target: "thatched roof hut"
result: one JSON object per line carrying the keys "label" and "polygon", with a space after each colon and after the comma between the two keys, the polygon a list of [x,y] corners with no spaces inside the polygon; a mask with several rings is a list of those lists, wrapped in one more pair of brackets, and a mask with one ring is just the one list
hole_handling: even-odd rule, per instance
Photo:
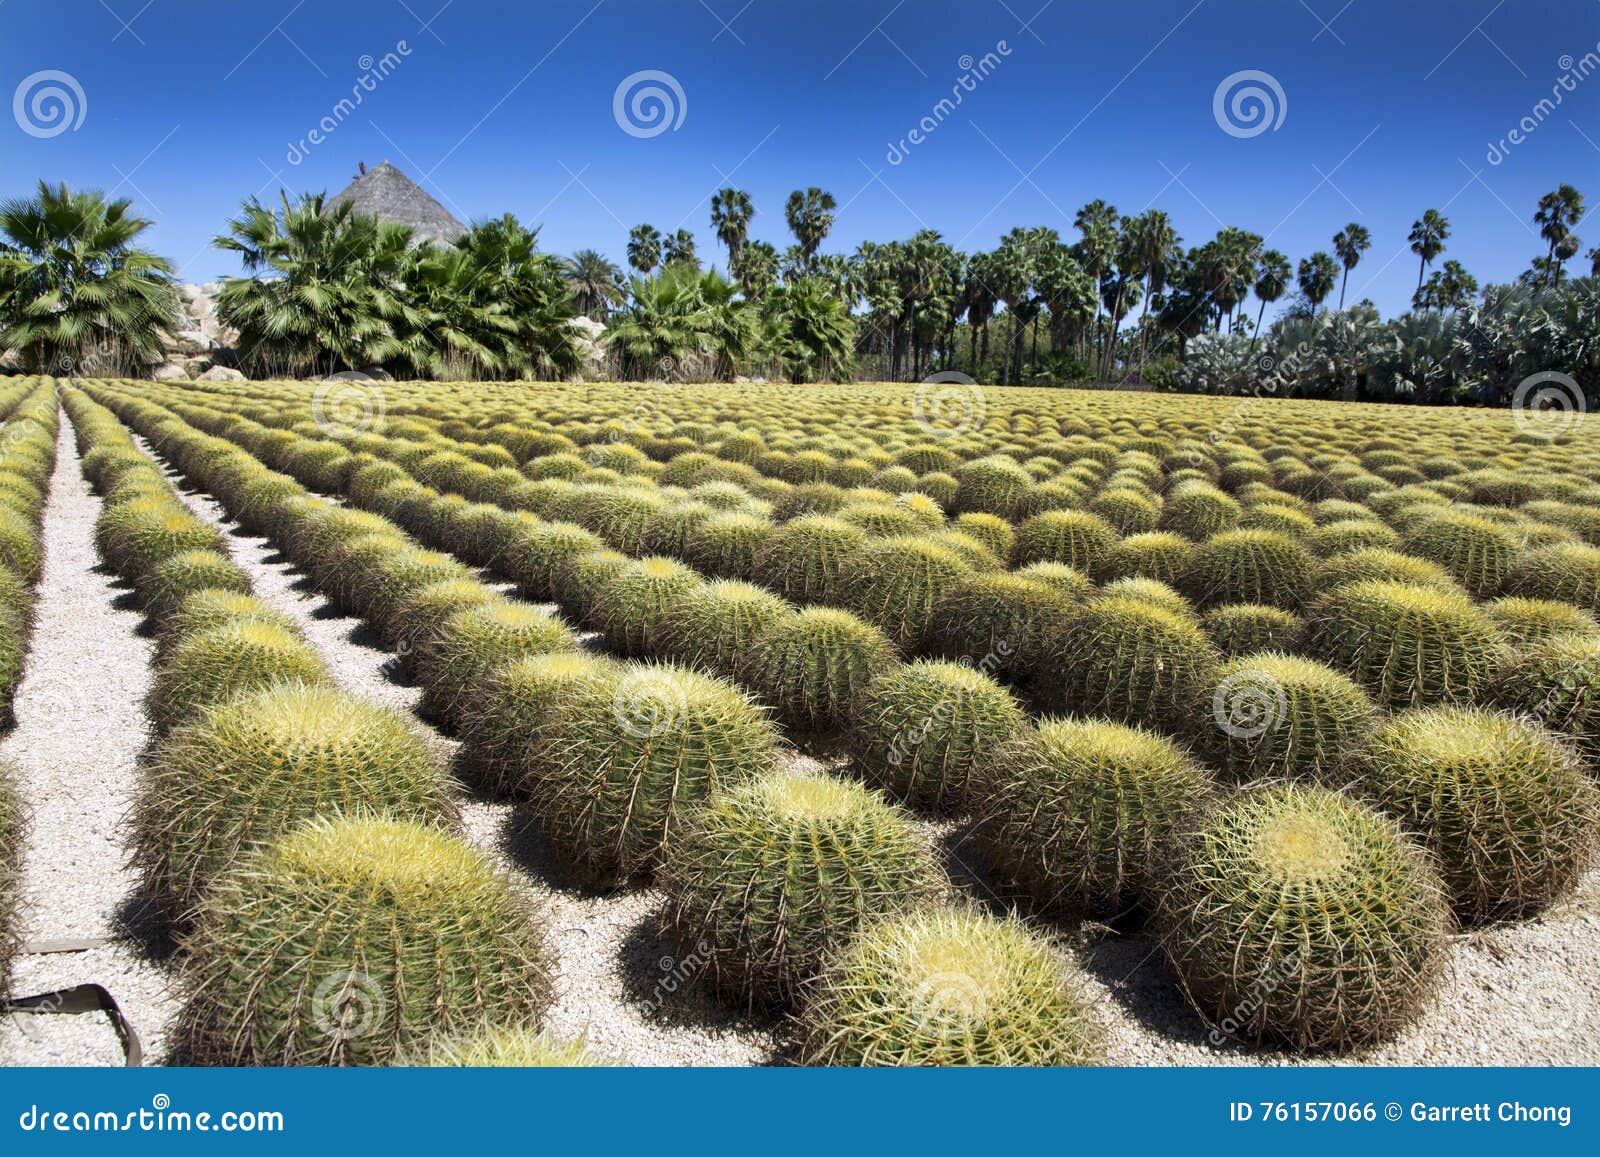
{"label": "thatched roof hut", "polygon": [[328,209],[350,202],[361,212],[411,227],[420,239],[447,246],[467,232],[466,227],[438,202],[387,160],[373,168],[362,170],[353,183],[326,203]]}

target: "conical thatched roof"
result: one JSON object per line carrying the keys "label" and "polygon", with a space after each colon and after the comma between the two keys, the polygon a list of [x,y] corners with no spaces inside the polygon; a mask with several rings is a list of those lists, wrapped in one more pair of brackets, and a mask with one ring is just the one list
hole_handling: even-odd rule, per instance
{"label": "conical thatched roof", "polygon": [[326,210],[349,202],[362,212],[411,227],[420,239],[448,245],[465,233],[467,229],[450,212],[403,173],[385,160],[377,166],[361,173],[351,185],[327,202]]}

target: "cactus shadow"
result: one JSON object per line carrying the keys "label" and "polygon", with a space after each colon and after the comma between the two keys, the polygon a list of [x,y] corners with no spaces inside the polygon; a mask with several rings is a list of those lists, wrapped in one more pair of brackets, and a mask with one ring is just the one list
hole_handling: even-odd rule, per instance
{"label": "cactus shadow", "polygon": [[148,962],[159,965],[171,964],[179,949],[175,929],[162,912],[161,907],[149,892],[140,887],[122,900],[113,912],[112,925],[116,939],[131,946],[136,953]]}
{"label": "cactus shadow", "polygon": [[1167,969],[1159,942],[1146,931],[1123,935],[1108,926],[1097,926],[1098,936],[1083,928],[1075,953],[1087,974],[1099,983],[1124,1014],[1143,1029],[1170,1041],[1244,1059],[1255,1051],[1225,1038],[1219,1044],[1211,1029],[1189,1003]]}
{"label": "cactus shadow", "polygon": [[618,946],[616,958],[625,1002],[641,1013],[647,1022],[666,1028],[719,1031],[734,1029],[761,1031],[775,1034],[784,1021],[781,1013],[759,1008],[751,1009],[720,999],[714,986],[708,982],[706,964],[692,952],[684,953],[662,929],[660,906],[655,906],[631,927]]}
{"label": "cactus shadow", "polygon": [[523,805],[508,810],[499,832],[498,843],[501,851],[517,866],[551,888],[583,898],[603,898],[628,890],[627,882],[619,883],[613,879],[599,879],[564,862],[549,844],[532,813]]}

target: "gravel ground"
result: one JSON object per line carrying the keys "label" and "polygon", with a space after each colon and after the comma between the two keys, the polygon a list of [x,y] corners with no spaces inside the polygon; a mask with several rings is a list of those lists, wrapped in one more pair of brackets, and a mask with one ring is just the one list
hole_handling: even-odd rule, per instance
{"label": "gravel ground", "polygon": [[[98,504],[78,477],[76,455],[65,441],[46,527],[47,561],[30,674],[18,696],[18,727],[0,746],[22,769],[22,788],[35,809],[26,881],[34,905],[28,936],[118,935],[118,910],[132,891],[114,826],[125,805],[145,722],[137,706],[147,683],[148,644],[136,634],[138,615],[112,606],[120,588],[96,571],[88,535]],[[510,806],[463,795],[467,837],[505,865],[547,909],[561,972],[561,995],[551,1019],[556,1032],[585,1036],[595,1048],[638,1064],[742,1065],[781,1062],[780,1024],[749,1021],[693,993],[693,960],[679,961],[655,930],[661,895],[648,889],[597,894],[567,886]],[[1393,1042],[1347,1060],[1352,1064],[1600,1064],[1600,873],[1593,873],[1573,897],[1537,920],[1455,938],[1441,992],[1422,1021]],[[1060,931],[1088,972],[1094,1014],[1106,1029],[1111,1063],[1125,1065],[1298,1064],[1303,1058],[1216,1045],[1164,972],[1158,943],[1146,935],[1093,925]],[[391,656],[358,621],[337,615],[268,542],[233,529],[209,497],[190,494],[196,512],[230,533],[230,548],[264,599],[297,619],[345,688],[402,711],[414,712],[419,692],[394,676]],[[172,1008],[163,993],[163,970],[134,944],[120,943],[75,956],[26,956],[18,970],[18,989],[29,992],[94,978],[112,988],[159,1057],[160,1028]],[[101,1016],[49,1018],[48,1033],[0,1025],[0,1063],[119,1063],[115,1039]],[[981,898],[989,893],[981,872],[973,871],[960,824],[927,825],[928,836],[942,847],[961,887]],[[95,787],[92,806],[69,799],[75,777]],[[454,743],[428,728],[446,758]]]}
{"label": "gravel ground", "polygon": [[[27,996],[92,981],[107,987],[141,1036],[147,1061],[158,1056],[175,1003],[168,992],[162,945],[148,943],[141,933],[134,875],[126,869],[121,823],[137,779],[136,761],[148,738],[141,703],[148,686],[150,643],[139,633],[143,616],[129,605],[126,586],[98,567],[90,532],[101,505],[79,473],[79,458],[64,418],[43,531],[45,563],[26,673],[16,699],[16,726],[0,743],[0,756],[18,766],[20,790],[31,811],[24,861],[24,939],[33,942],[103,938],[110,942],[87,952],[22,954],[16,963],[13,990]],[[72,1015],[16,1014],[0,1018],[0,1065],[121,1065],[124,1059],[117,1036],[104,1013]]]}

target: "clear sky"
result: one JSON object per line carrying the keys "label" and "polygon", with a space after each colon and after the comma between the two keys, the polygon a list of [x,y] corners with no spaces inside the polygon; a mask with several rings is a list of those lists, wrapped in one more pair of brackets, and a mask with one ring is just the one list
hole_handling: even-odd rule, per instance
{"label": "clear sky", "polygon": [[[1375,241],[1349,286],[1390,313],[1404,308],[1418,275],[1405,235],[1423,208],[1441,207],[1454,226],[1447,252],[1485,282],[1512,279],[1543,246],[1529,221],[1537,197],[1563,180],[1600,199],[1600,2],[1590,0],[1157,0],[1117,3],[1058,0],[656,0],[452,0],[0,0],[0,97],[11,96],[13,118],[0,118],[0,196],[26,194],[38,178],[118,190],[158,223],[149,239],[194,282],[238,269],[208,243],[247,195],[344,187],[360,162],[393,161],[465,220],[512,212],[540,226],[546,249],[599,248],[620,263],[629,226],[692,227],[703,255],[721,256],[708,225],[710,193],[728,181],[751,191],[757,208],[752,235],[788,244],[781,207],[790,189],[820,184],[841,203],[829,251],[935,228],[965,251],[992,247],[1012,225],[1053,226],[1072,240],[1072,213],[1096,196],[1129,213],[1162,207],[1192,245],[1226,224],[1249,228],[1298,261],[1350,220],[1367,225]],[[646,70],[670,75],[671,127],[615,114],[619,84]],[[1268,74],[1256,83],[1274,106],[1270,127],[1215,112],[1223,79],[1245,71]],[[54,86],[76,106],[65,125],[35,96]],[[1584,250],[1600,241],[1600,223],[1583,222]],[[1537,109],[1568,75],[1560,106]],[[317,144],[309,136],[325,118],[335,127]],[[1506,138],[1527,117],[1521,144]]]}

